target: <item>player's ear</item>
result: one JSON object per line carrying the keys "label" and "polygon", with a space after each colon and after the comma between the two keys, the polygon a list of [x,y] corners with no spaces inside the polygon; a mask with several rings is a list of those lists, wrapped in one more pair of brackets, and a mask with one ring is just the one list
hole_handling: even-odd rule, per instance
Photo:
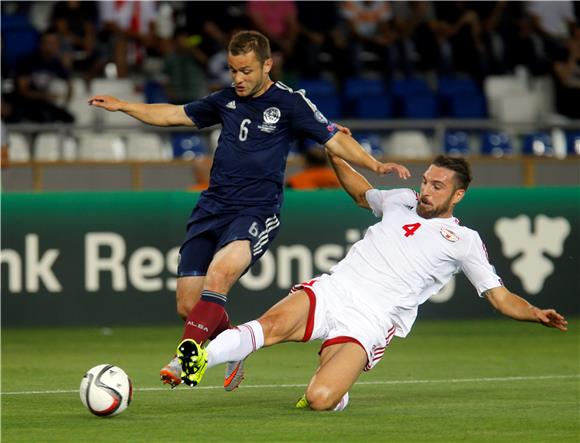
{"label": "player's ear", "polygon": [[456,189],[454,192],[454,194],[452,200],[452,204],[455,205],[459,203],[463,198],[465,194],[465,189]]}
{"label": "player's ear", "polygon": [[265,74],[269,74],[272,68],[273,64],[273,59],[271,58],[269,58],[265,60],[263,66],[263,73]]}

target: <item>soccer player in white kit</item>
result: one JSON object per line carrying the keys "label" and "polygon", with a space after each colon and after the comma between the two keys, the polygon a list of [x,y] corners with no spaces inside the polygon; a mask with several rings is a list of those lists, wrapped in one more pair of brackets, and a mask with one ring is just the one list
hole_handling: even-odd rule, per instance
{"label": "soccer player in white kit", "polygon": [[[461,225],[453,215],[454,206],[462,200],[471,180],[470,167],[464,159],[438,156],[422,176],[420,195],[410,189],[383,191],[374,189],[368,181],[343,160],[331,155],[332,164],[343,187],[361,207],[368,208],[381,220],[367,230],[365,235],[329,273],[294,287],[289,295],[259,318],[222,333],[204,349],[196,345],[193,353],[197,356],[191,363],[194,375],[193,385],[200,381],[206,369],[221,363],[241,360],[261,347],[288,341],[323,340],[319,365],[297,407],[309,407],[314,410],[342,410],[348,403],[348,391],[363,371],[372,369],[380,360],[393,336],[404,337],[409,333],[417,315],[418,306],[435,294],[459,271],[464,272],[481,297],[486,298],[500,313],[517,320],[536,322],[565,331],[568,322],[553,309],[539,309],[506,289],[488,259],[482,240],[477,232]],[[184,341],[178,349],[191,348],[194,344]]]}

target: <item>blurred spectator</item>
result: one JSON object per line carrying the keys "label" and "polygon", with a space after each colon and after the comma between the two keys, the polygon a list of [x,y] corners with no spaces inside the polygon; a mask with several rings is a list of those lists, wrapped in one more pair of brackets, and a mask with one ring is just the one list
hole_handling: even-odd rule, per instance
{"label": "blurred spectator", "polygon": [[247,15],[251,20],[256,30],[260,31],[269,39],[274,58],[282,57],[282,59],[274,62],[274,68],[277,72],[273,73],[273,78],[281,78],[281,73],[278,69],[284,67],[285,70],[292,70],[295,68],[294,51],[299,29],[297,13],[297,9],[294,1],[282,0],[284,1],[262,1],[252,0],[247,3]]}
{"label": "blurred spectator", "polygon": [[189,188],[190,191],[202,191],[208,188],[209,184],[211,167],[212,167],[213,159],[211,156],[205,155],[201,155],[195,157],[192,161],[192,168],[193,176],[196,183]]}
{"label": "blurred spectator", "polygon": [[299,29],[298,50],[300,57],[298,61],[300,71],[304,77],[319,77],[324,67],[319,55],[324,51],[331,56],[330,70],[342,80],[347,76],[349,60],[346,53],[347,43],[341,24],[341,20],[337,2],[297,1]]}
{"label": "blurred spectator", "polygon": [[0,158],[0,167],[4,169],[9,166],[9,151],[8,153],[9,146],[8,141],[8,137],[4,121],[0,122],[0,141],[1,145]]}
{"label": "blurred spectator", "polygon": [[329,166],[324,147],[317,146],[306,150],[304,155],[305,165],[304,170],[295,174],[288,178],[287,183],[288,187],[294,189],[309,189],[332,188],[340,188],[340,184],[332,168]]}
{"label": "blurred spectator", "polygon": [[341,11],[346,20],[347,27],[349,32],[349,45],[351,54],[350,59],[354,64],[356,75],[363,69],[363,56],[364,52],[375,54],[379,67],[387,77],[392,75],[397,68],[408,71],[404,54],[398,46],[399,36],[394,26],[394,17],[391,3],[383,1],[346,1],[341,4]]}
{"label": "blurred spectator", "polygon": [[205,76],[202,67],[207,61],[207,56],[198,48],[196,37],[190,37],[188,31],[184,28],[180,28],[175,33],[173,41],[173,51],[166,56],[164,62],[164,72],[166,80],[165,85],[166,94],[170,102],[174,104],[184,104],[195,100],[205,95],[206,91]]}
{"label": "blurred spectator", "polygon": [[227,47],[231,34],[239,30],[247,29],[251,29],[251,24],[246,14],[246,2],[242,1],[214,2],[216,1],[196,1],[194,2],[185,2],[185,13],[187,20],[187,28],[191,35],[199,35],[201,38],[200,49],[210,57]]}
{"label": "blurred spectator", "polygon": [[488,71],[488,56],[482,40],[482,29],[479,17],[472,7],[471,2],[459,1],[455,2],[433,2],[437,18],[436,27],[436,33],[440,39],[448,41],[452,52],[451,62],[454,70],[464,72],[476,79],[481,81]]}
{"label": "blurred spectator", "polygon": [[129,65],[141,65],[147,52],[159,53],[159,43],[156,33],[156,2],[150,1],[138,1],[116,0],[114,1],[103,1],[99,2],[100,17],[103,24],[103,30],[99,37],[107,42],[113,60],[117,67],[117,75],[121,78],[128,77]]}
{"label": "blurred spectator", "polygon": [[104,55],[97,49],[96,30],[96,23],[98,16],[97,8],[94,2],[82,1],[62,1],[55,4],[52,13],[51,21],[60,37],[61,43],[61,53],[63,57],[63,61],[68,69],[82,72],[88,86],[90,81],[99,75],[105,64]]}
{"label": "blurred spectator", "polygon": [[[74,117],[63,108],[57,105],[58,101],[63,99],[65,104],[69,102],[72,92],[69,72],[63,64],[59,56],[60,41],[57,32],[50,30],[41,35],[40,48],[38,53],[25,58],[18,66],[16,76],[16,90],[11,96],[7,97],[11,110],[10,115],[6,117],[6,121],[15,122],[26,120],[45,123],[58,121],[70,123],[74,121]],[[56,91],[56,85],[64,85],[64,97],[60,96],[59,91]]]}
{"label": "blurred spectator", "polygon": [[575,38],[568,39],[567,48],[563,49],[560,54],[553,63],[553,71],[555,87],[555,94],[556,108],[557,112],[570,118],[580,119],[580,30],[575,30]]}
{"label": "blurred spectator", "polygon": [[558,52],[564,47],[566,39],[571,35],[571,31],[575,26],[575,19],[574,6],[572,1],[531,1],[527,3],[527,12],[532,19],[534,28],[539,34],[542,39],[548,59],[560,53]]}

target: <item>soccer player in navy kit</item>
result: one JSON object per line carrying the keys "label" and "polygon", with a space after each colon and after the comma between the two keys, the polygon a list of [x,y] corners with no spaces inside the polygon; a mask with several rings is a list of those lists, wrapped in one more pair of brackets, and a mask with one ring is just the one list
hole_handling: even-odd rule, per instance
{"label": "soccer player in navy kit", "polygon": [[[306,97],[303,91],[295,91],[279,82],[274,83],[269,76],[272,65],[269,43],[266,37],[256,31],[243,31],[234,35],[229,45],[228,61],[233,80],[233,85],[197,101],[184,105],[128,103],[111,96],[99,95],[90,98],[89,104],[111,111],[121,111],[148,124],[163,126],[194,126],[201,128],[223,124],[212,168],[209,188],[202,193],[188,221],[186,238],[181,246],[177,285],[177,311],[185,321],[183,337],[201,344],[229,327],[229,319],[224,307],[231,287],[264,253],[276,235],[280,226],[279,213],[282,204],[285,166],[291,142],[302,135],[315,140],[335,155],[351,163],[380,174],[395,173],[403,179],[410,175],[404,166],[392,163],[381,163],[368,154],[354,139],[327,120]],[[187,378],[187,362],[174,359],[161,370],[162,381],[175,386]],[[243,377],[242,362],[234,362],[226,368],[224,388],[228,390],[236,389]]]}

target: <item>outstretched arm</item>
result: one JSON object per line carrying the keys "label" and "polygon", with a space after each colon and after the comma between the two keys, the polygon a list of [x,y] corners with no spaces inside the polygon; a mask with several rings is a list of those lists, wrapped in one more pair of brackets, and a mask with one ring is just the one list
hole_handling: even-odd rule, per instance
{"label": "outstretched arm", "polygon": [[[370,207],[366,198],[366,192],[373,187],[364,176],[359,173],[344,160],[340,158],[327,149],[327,153],[336,175],[345,191],[351,196],[358,206],[369,209]],[[407,179],[410,175],[409,171],[404,166],[393,163],[381,163],[388,172],[396,172],[400,178]]]}
{"label": "outstretched arm", "polygon": [[185,113],[184,107],[179,105],[163,104],[129,103],[107,95],[97,95],[89,98],[89,105],[105,109],[112,112],[119,111],[123,112],[145,123],[157,126],[195,126],[191,119]]}
{"label": "outstretched arm", "polygon": [[501,286],[486,291],[484,294],[494,308],[504,315],[517,320],[535,322],[540,323],[548,327],[556,328],[562,331],[567,331],[567,322],[563,316],[553,309],[541,309],[532,305],[524,299],[515,294],[511,293],[507,288]]}
{"label": "outstretched arm", "polygon": [[409,171],[405,167],[391,163],[381,163],[373,157],[353,138],[345,133],[341,127],[341,132],[337,132],[333,137],[326,142],[325,146],[329,152],[357,166],[363,167],[376,173],[381,174],[387,174],[391,172],[396,172],[400,178],[407,179],[410,175]]}

